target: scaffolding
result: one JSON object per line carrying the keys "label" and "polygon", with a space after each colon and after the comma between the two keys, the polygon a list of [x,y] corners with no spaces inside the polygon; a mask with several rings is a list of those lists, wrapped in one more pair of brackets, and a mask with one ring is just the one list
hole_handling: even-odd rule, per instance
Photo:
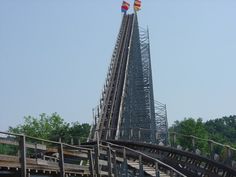
{"label": "scaffolding", "polygon": [[96,138],[95,133],[97,132],[99,138],[104,140],[111,139],[117,139],[139,141],[153,143],[167,143],[167,126],[166,105],[165,108],[165,117],[162,111],[163,109],[162,104],[157,105],[154,99],[151,64],[150,46],[148,29],[139,28],[137,16],[136,14],[130,14],[128,15],[124,15],[113,53],[107,76],[102,93],[99,105],[94,111],[94,126],[92,126],[90,134],[90,139],[94,140]]}

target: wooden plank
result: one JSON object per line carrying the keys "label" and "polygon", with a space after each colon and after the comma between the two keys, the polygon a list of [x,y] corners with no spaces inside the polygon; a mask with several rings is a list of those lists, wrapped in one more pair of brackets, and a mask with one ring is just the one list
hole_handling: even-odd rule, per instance
{"label": "wooden plank", "polygon": [[100,161],[99,156],[100,158],[99,144],[96,146],[95,147],[95,169],[97,176],[98,177],[100,177],[101,176],[100,171]]}
{"label": "wooden plank", "polygon": [[89,167],[91,176],[94,177],[95,176],[94,163],[92,151],[89,151]]}
{"label": "wooden plank", "polygon": [[[59,166],[57,162],[52,162],[48,161],[46,162],[42,160],[40,161],[43,163],[39,163],[40,159],[37,159],[37,161],[34,159],[28,158],[26,159],[27,165],[27,169],[30,169],[30,171],[35,171],[42,173],[43,171],[46,172],[53,172],[58,173],[59,171]],[[9,170],[14,169],[18,169],[21,167],[19,159],[19,157],[13,156],[4,155],[0,155],[0,167],[5,168],[9,168]],[[84,174],[90,174],[89,167],[90,166],[84,166],[80,165],[70,164],[65,163],[65,171],[69,173]]]}
{"label": "wooden plank", "polygon": [[107,157],[108,159],[108,176],[112,176],[112,161],[111,157],[112,159],[111,154],[111,149],[109,145],[108,147],[108,153],[107,151],[108,155]]}
{"label": "wooden plank", "polygon": [[89,170],[89,166],[88,165],[84,165],[72,164],[65,163],[64,165],[65,167],[65,171],[82,171],[80,170],[84,171],[88,171],[90,174]]}
{"label": "wooden plank", "polygon": [[11,140],[5,139],[0,139],[0,144],[14,145],[17,146],[20,144],[18,143],[20,142]]}
{"label": "wooden plank", "polygon": [[46,149],[46,145],[40,144],[28,144],[27,142],[26,147],[28,148],[40,150],[45,151]]}
{"label": "wooden plank", "polygon": [[65,177],[65,173],[64,160],[64,158],[63,145],[61,142],[58,148],[59,156],[59,161],[60,173],[60,177]]}
{"label": "wooden plank", "polygon": [[[29,148],[35,149],[35,147],[40,150],[46,150],[46,145],[40,144],[35,144],[25,143],[25,145],[28,149]],[[19,146],[19,142],[14,140],[2,139],[0,139],[0,144],[4,144],[9,145]]]}
{"label": "wooden plank", "polygon": [[[37,170],[38,172],[40,171],[42,172],[43,170],[49,172],[59,172],[59,167],[58,163],[46,161],[48,162],[40,163],[39,164],[40,159],[37,159],[37,162],[35,159],[31,159],[27,158],[27,168],[32,170],[35,171]],[[2,155],[0,157],[0,165],[1,167],[5,167],[10,169],[13,168],[15,169],[20,168],[20,164],[19,159],[18,157]],[[89,170],[89,166],[84,166],[72,164],[69,164],[65,163],[65,171],[69,173],[84,174],[90,174]],[[40,161],[43,162],[43,161],[44,160]]]}
{"label": "wooden plank", "polygon": [[38,165],[48,165],[48,161],[40,159],[37,159],[36,161]]}
{"label": "wooden plank", "polygon": [[[72,156],[82,158],[84,159],[88,159],[88,151],[84,150],[78,150],[80,151],[76,150],[68,150],[64,149],[64,155]],[[56,148],[47,148],[46,152],[49,154],[56,153],[58,152],[58,149]]]}
{"label": "wooden plank", "polygon": [[[143,165],[143,171],[151,176],[156,177],[156,169],[154,167],[150,167],[146,165]],[[140,166],[139,161],[135,161],[127,160],[127,162],[128,166],[129,166],[137,170],[139,170]],[[160,172],[160,177],[170,177],[170,175],[168,175],[162,172]],[[115,158],[118,159],[116,160],[122,162],[124,161],[123,158],[119,157]]]}
{"label": "wooden plank", "polygon": [[114,177],[118,177],[118,174],[116,160],[116,152],[114,151],[112,151],[113,159],[114,173]]}
{"label": "wooden plank", "polygon": [[25,136],[23,135],[24,136],[20,136],[19,146],[20,152],[20,156],[21,172],[21,177],[27,177],[27,173],[26,169],[27,171],[26,160],[26,147],[25,143],[26,139],[25,141]]}
{"label": "wooden plank", "polygon": [[7,161],[11,162],[14,161],[18,163],[20,163],[19,158],[20,157],[8,155],[0,155],[0,161],[2,162],[3,161]]}

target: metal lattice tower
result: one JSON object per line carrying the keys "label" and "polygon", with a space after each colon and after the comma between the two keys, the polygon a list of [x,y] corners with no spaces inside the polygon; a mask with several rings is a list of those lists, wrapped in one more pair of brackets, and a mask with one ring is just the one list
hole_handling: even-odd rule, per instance
{"label": "metal lattice tower", "polygon": [[[157,130],[158,116],[158,111],[155,111],[155,106],[153,90],[151,62],[148,30],[139,29],[138,22],[136,14],[127,14],[129,15],[124,15],[113,53],[111,61],[99,105],[94,113],[95,124],[92,127],[90,134],[90,139],[96,139],[95,133],[97,132],[100,139],[104,140],[111,139],[117,139],[134,140],[157,143],[158,134],[163,134],[163,127],[161,132]],[[165,125],[167,125],[167,119],[163,119],[160,121],[166,121]],[[167,135],[167,128],[166,126],[165,132]]]}

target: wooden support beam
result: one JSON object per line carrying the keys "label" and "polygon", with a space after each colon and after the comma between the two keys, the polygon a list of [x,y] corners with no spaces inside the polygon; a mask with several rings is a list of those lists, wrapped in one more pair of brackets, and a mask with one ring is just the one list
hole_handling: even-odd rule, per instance
{"label": "wooden support beam", "polygon": [[157,132],[155,133],[156,137],[156,142],[160,141],[159,140],[159,133]]}
{"label": "wooden support beam", "polygon": [[27,174],[27,177],[30,177],[31,176],[29,171]]}
{"label": "wooden support beam", "polygon": [[111,149],[109,145],[108,146],[107,152],[108,150],[107,155],[108,153],[108,176],[112,177],[110,176],[112,176],[112,164],[111,153]]}
{"label": "wooden support beam", "polygon": [[97,177],[100,177],[100,173],[99,160],[99,153],[100,155],[99,151],[99,147],[97,145],[95,148],[95,168]]}
{"label": "wooden support beam", "polygon": [[126,177],[128,177],[128,167],[126,153],[126,148],[123,148],[123,167],[125,168],[123,168],[125,176]]}
{"label": "wooden support beam", "polygon": [[95,148],[95,168],[97,177],[100,177],[100,168],[99,164],[100,152],[100,143],[99,134],[100,133],[96,132],[96,140],[97,140]]}
{"label": "wooden support beam", "polygon": [[133,129],[131,127],[130,131],[131,141],[133,138]]}
{"label": "wooden support beam", "polygon": [[196,150],[196,141],[195,137],[192,137],[192,148],[195,153]]}
{"label": "wooden support beam", "polygon": [[112,138],[111,137],[111,128],[109,128],[108,131],[108,139]]}
{"label": "wooden support beam", "polygon": [[25,137],[23,134],[21,137],[20,135],[19,146],[20,152],[20,156],[21,172],[21,177],[27,177],[27,173],[26,168],[27,170],[26,164],[27,166],[26,161],[26,142]]}
{"label": "wooden support beam", "polygon": [[117,165],[116,160],[116,151],[113,151],[113,165],[114,173],[114,177],[118,177]]}
{"label": "wooden support beam", "polygon": [[158,165],[158,162],[155,162],[155,165],[156,177],[160,177],[160,173]]}
{"label": "wooden support beam", "polygon": [[170,169],[170,177],[174,177],[174,173],[172,169]]}
{"label": "wooden support beam", "polygon": [[230,146],[225,146],[227,155],[226,163],[231,166],[232,165],[231,160],[232,162],[232,152],[230,148]]}
{"label": "wooden support beam", "polygon": [[141,141],[141,131],[139,127],[138,132],[138,140]]}
{"label": "wooden support beam", "polygon": [[74,145],[74,140],[72,136],[71,139],[71,145]]}
{"label": "wooden support beam", "polygon": [[64,160],[64,154],[63,147],[63,143],[60,143],[58,148],[59,156],[59,161],[60,173],[60,177],[65,177],[65,173]]}
{"label": "wooden support beam", "polygon": [[176,133],[174,133],[173,136],[173,147],[176,147]]}
{"label": "wooden support beam", "polygon": [[78,140],[78,144],[76,144],[80,146],[81,145],[80,138],[76,139]]}
{"label": "wooden support beam", "polygon": [[93,156],[92,152],[90,149],[88,156],[89,154],[89,163],[90,173],[92,177],[96,176],[95,175],[94,167]]}
{"label": "wooden support beam", "polygon": [[208,142],[208,146],[210,153],[210,158],[213,159],[214,159],[213,145],[213,143],[210,139]]}
{"label": "wooden support beam", "polygon": [[144,176],[143,167],[142,159],[142,155],[139,155],[139,177],[143,177]]}

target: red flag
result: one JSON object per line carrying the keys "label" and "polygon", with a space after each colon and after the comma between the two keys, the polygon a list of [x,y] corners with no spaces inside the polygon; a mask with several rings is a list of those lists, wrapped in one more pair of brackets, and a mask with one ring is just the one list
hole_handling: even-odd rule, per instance
{"label": "red flag", "polygon": [[121,7],[121,11],[125,13],[127,12],[130,6],[130,4],[128,2],[124,1],[123,2]]}
{"label": "red flag", "polygon": [[134,10],[137,11],[141,9],[141,0],[135,0],[134,5]]}

